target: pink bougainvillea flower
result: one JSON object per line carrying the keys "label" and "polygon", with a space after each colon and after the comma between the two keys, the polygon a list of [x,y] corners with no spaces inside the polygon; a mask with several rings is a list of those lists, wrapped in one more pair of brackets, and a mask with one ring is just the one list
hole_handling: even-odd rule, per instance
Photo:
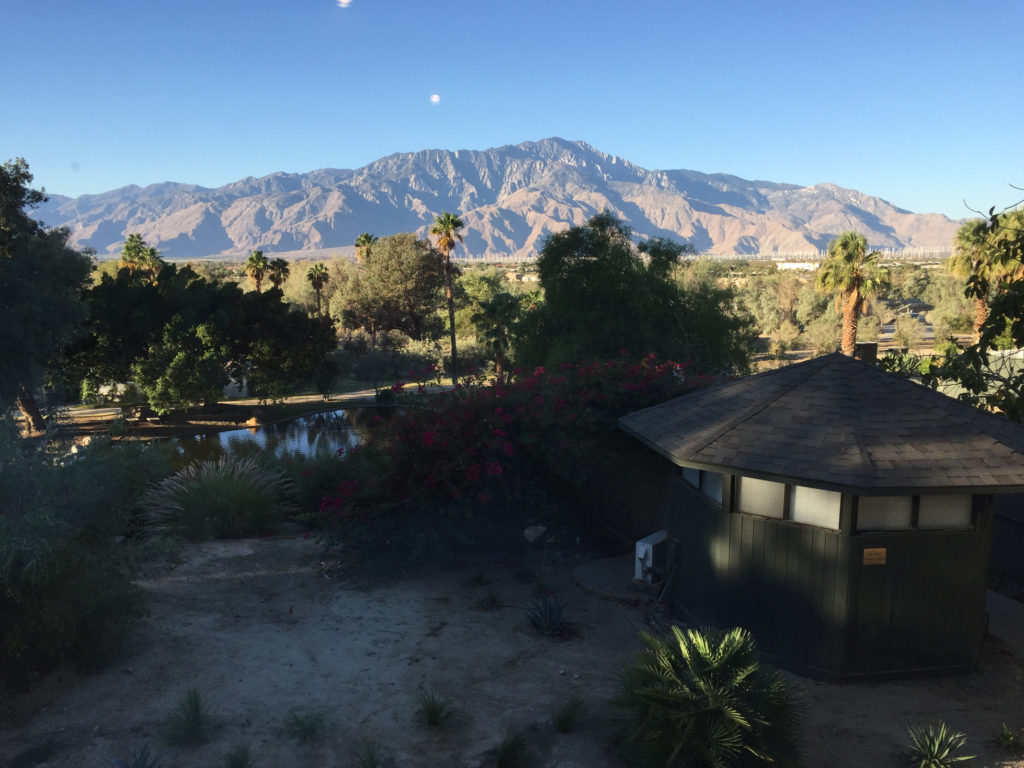
{"label": "pink bougainvillea flower", "polygon": [[487,467],[487,475],[490,476],[498,477],[502,476],[503,472],[502,466],[497,462],[490,462]]}

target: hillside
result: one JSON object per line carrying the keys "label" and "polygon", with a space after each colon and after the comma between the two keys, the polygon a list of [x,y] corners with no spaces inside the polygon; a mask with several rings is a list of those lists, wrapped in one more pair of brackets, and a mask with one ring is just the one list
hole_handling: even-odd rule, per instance
{"label": "hillside", "polygon": [[455,254],[492,258],[533,256],[547,235],[586,221],[591,215],[608,207],[629,223],[639,238],[659,236],[688,241],[700,251],[727,254],[821,250],[840,231],[853,228],[865,234],[873,248],[947,247],[958,224],[940,214],[913,214],[884,200],[830,184],[800,186],[684,170],[648,170],[579,142],[553,138],[481,151],[428,150],[390,155],[356,170],[323,169],[302,174],[275,173],[258,179],[250,177],[215,189],[170,182],[144,187],[130,186],[100,194],[70,198],[54,195],[36,214],[49,226],[68,226],[75,245],[94,248],[101,257],[117,254],[127,234],[136,231],[168,259],[243,256],[256,247],[270,253],[331,249],[348,253],[357,235],[365,231],[380,235],[413,230],[425,235],[434,215],[444,210],[459,213],[466,225],[465,248]]}

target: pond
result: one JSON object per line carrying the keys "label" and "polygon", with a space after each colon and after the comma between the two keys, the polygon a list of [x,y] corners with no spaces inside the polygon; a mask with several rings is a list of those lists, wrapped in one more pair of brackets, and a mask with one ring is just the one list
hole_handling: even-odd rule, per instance
{"label": "pond", "polygon": [[263,425],[168,439],[176,448],[182,465],[198,460],[215,460],[225,455],[248,456],[261,453],[271,453],[278,457],[299,455],[310,456],[320,453],[336,454],[353,448],[363,440],[365,429],[378,414],[375,407],[352,408],[321,411],[285,421]]}

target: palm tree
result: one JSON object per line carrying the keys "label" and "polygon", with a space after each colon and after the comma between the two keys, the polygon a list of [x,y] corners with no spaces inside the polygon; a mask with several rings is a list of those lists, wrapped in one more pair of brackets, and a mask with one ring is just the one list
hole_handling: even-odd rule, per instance
{"label": "palm tree", "polygon": [[123,247],[120,259],[119,268],[127,268],[132,276],[137,272],[144,278],[154,279],[164,264],[155,248],[147,245],[139,233],[130,233],[127,238]]}
{"label": "palm tree", "polygon": [[816,282],[819,292],[836,294],[837,310],[842,312],[841,350],[844,355],[853,356],[858,322],[868,297],[891,284],[889,272],[879,264],[879,252],[867,253],[866,237],[853,231],[845,231],[828,245],[828,258],[819,269]]}
{"label": "palm tree", "polygon": [[317,317],[321,317],[321,296],[322,290],[329,280],[329,274],[327,269],[321,262],[310,267],[306,276],[316,294]]}
{"label": "palm tree", "polygon": [[[947,267],[950,273],[966,281],[976,277],[986,281],[995,276],[994,252],[989,239],[988,221],[981,219],[971,219],[964,223],[956,232],[953,242],[953,251],[947,263]],[[974,297],[975,307],[974,329],[976,341],[980,339],[981,329],[988,316],[988,291]]]}
{"label": "palm tree", "polygon": [[430,231],[437,239],[437,248],[445,256],[444,273],[450,328],[452,368],[451,374],[453,384],[457,384],[457,353],[455,323],[455,319],[450,256],[457,242],[463,242],[463,236],[459,231],[464,225],[461,219],[449,212],[443,211],[441,215],[435,216],[435,221]]}
{"label": "palm tree", "polygon": [[624,737],[646,753],[647,764],[678,768],[685,766],[714,766],[725,768],[754,765],[792,766],[798,763],[796,696],[779,673],[760,667],[755,641],[747,630],[738,628],[723,632],[671,627],[671,636],[663,639],[640,633],[647,647],[637,654],[622,674],[623,691],[617,702],[631,715]]}
{"label": "palm tree", "polygon": [[283,258],[275,258],[269,262],[267,277],[272,283],[274,287],[279,289],[283,282],[287,280],[290,274],[290,264]]}
{"label": "palm tree", "polygon": [[507,356],[512,344],[513,329],[520,316],[521,308],[521,297],[506,293],[498,293],[488,301],[481,302],[470,319],[476,330],[478,337],[491,355],[495,363],[495,374],[500,379],[507,363]]}
{"label": "palm tree", "polygon": [[245,269],[250,278],[255,282],[257,294],[261,292],[262,281],[270,269],[270,263],[261,250],[253,250],[246,262]]}
{"label": "palm tree", "polygon": [[371,248],[378,238],[370,233],[364,232],[358,236],[355,242],[357,261],[361,264],[365,264]]}

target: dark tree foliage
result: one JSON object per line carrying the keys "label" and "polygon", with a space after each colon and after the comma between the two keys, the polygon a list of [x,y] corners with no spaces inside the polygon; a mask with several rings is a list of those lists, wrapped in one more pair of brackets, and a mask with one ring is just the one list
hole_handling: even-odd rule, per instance
{"label": "dark tree foliage", "polygon": [[614,358],[624,349],[634,354],[652,353],[676,359],[695,359],[708,368],[745,369],[751,335],[749,323],[726,310],[727,293],[704,284],[685,289],[674,278],[674,268],[680,257],[692,251],[688,246],[657,237],[638,247],[630,241],[631,229],[607,211],[591,218],[586,225],[552,235],[543,246],[538,261],[540,280],[545,292],[545,302],[528,315],[522,330],[519,361],[531,365]]}
{"label": "dark tree foliage", "polygon": [[216,400],[231,377],[248,383],[251,394],[262,399],[276,399],[314,375],[321,359],[335,348],[332,324],[306,315],[283,302],[281,291],[245,292],[235,283],[210,283],[188,268],[164,263],[154,281],[140,278],[140,272],[122,268],[114,279],[107,275],[87,293],[89,315],[84,336],[66,349],[67,368],[78,380],[94,383],[135,380],[159,413]]}
{"label": "dark tree foliage", "polygon": [[32,393],[43,380],[49,361],[75,333],[85,314],[81,293],[92,269],[91,258],[67,246],[68,234],[64,229],[47,230],[29,216],[28,210],[46,199],[43,192],[30,189],[32,177],[24,160],[18,159],[0,165],[0,315],[3,319],[0,329],[0,405],[7,408],[16,401],[35,430],[43,427],[41,415]]}

